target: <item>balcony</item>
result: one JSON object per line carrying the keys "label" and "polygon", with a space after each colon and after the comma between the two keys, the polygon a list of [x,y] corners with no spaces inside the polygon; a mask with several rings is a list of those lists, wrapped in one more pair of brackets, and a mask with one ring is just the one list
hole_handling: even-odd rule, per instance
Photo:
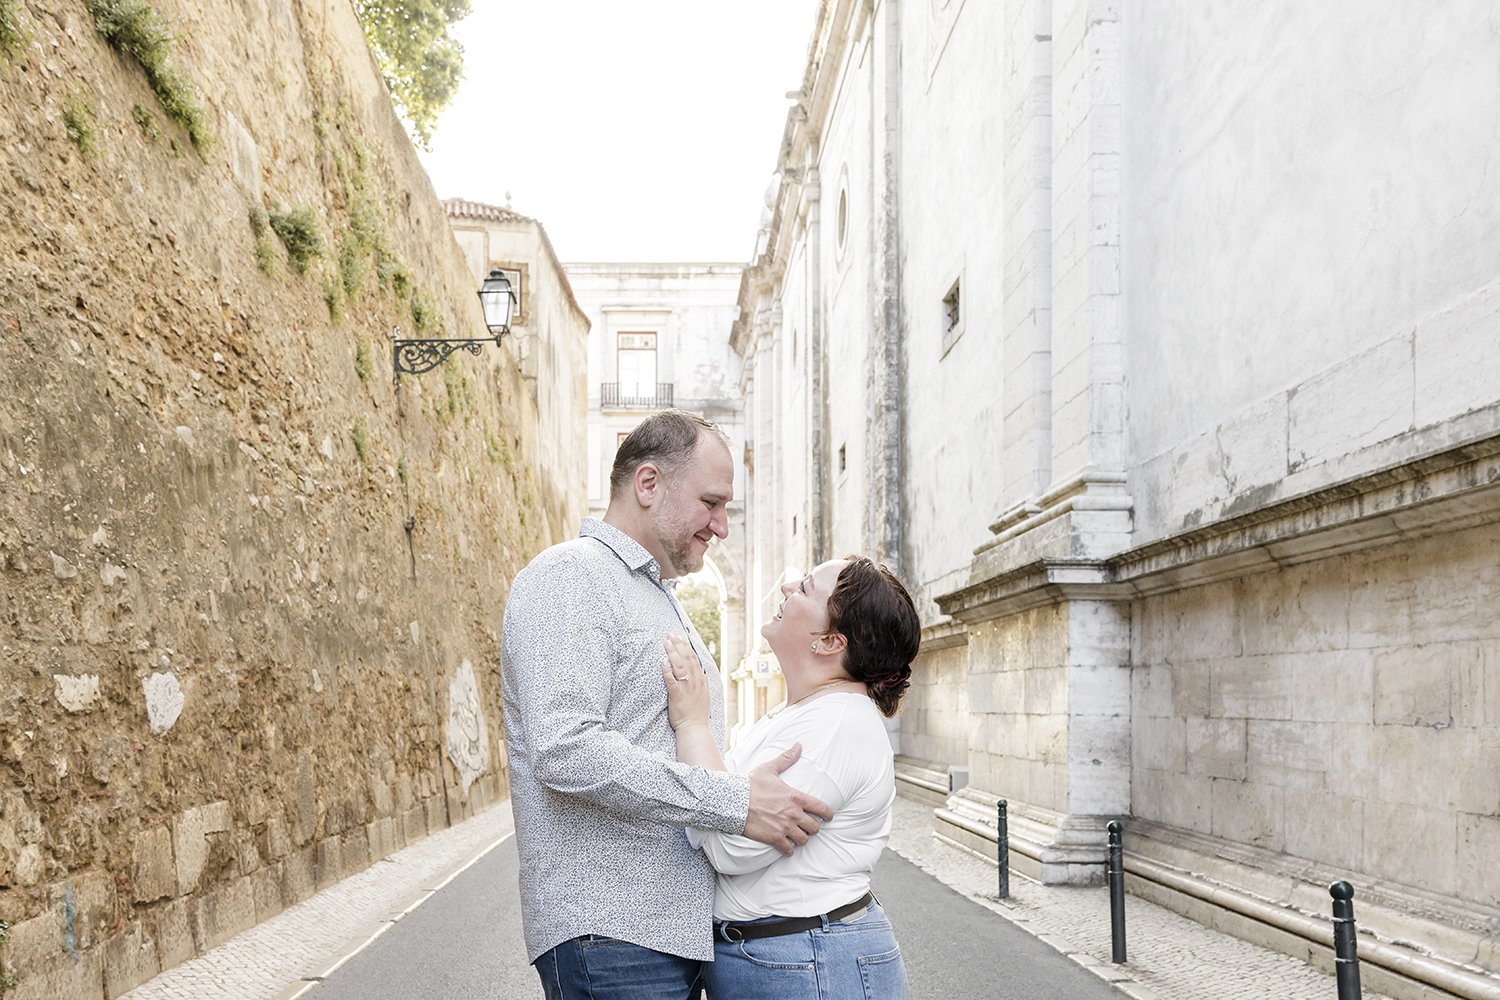
{"label": "balcony", "polygon": [[674,403],[674,383],[655,383],[653,394],[651,384],[617,383],[600,383],[600,409],[660,409],[672,407]]}

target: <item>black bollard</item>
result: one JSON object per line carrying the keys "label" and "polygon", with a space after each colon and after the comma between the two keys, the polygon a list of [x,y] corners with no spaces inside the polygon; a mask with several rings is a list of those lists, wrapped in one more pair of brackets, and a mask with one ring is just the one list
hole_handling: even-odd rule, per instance
{"label": "black bollard", "polygon": [[1007,800],[1001,798],[997,803],[997,851],[998,873],[998,899],[1009,899],[1008,820],[1007,816],[1008,804]]}
{"label": "black bollard", "polygon": [[1354,893],[1353,887],[1347,881],[1339,881],[1332,884],[1329,889],[1332,900],[1337,991],[1338,1000],[1361,1000],[1362,995],[1358,963],[1356,929],[1352,901]]}
{"label": "black bollard", "polygon": [[1122,824],[1118,821],[1112,821],[1107,825],[1108,841],[1107,876],[1110,902],[1112,941],[1112,962],[1116,964],[1126,963],[1125,903],[1122,838]]}

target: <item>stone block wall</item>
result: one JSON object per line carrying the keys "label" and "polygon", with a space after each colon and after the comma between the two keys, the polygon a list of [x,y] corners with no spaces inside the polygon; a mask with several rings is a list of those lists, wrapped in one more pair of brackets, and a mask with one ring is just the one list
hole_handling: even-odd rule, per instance
{"label": "stone block wall", "polygon": [[[505,795],[498,684],[499,617],[510,578],[549,539],[534,508],[535,415],[508,351],[492,348],[392,386],[388,330],[484,334],[473,282],[376,72],[351,8],[341,0],[155,1],[174,35],[171,62],[192,85],[213,139],[199,151],[164,114],[140,67],[104,44],[82,0],[19,6],[26,42],[0,65],[0,496],[8,515],[0,530],[0,917],[13,927],[0,961],[19,981],[14,998],[113,997],[394,850]],[[299,271],[276,236],[251,222],[285,210],[303,211],[323,248]]]}
{"label": "stone block wall", "polygon": [[1031,610],[1009,618],[984,622],[970,628],[968,685],[970,784],[1058,813],[1065,809],[1067,746],[1066,722],[1067,690],[1066,652],[1067,606]]}
{"label": "stone block wall", "polygon": [[1487,907],[1500,897],[1500,770],[1482,765],[1500,753],[1500,626],[1491,610],[1500,598],[1500,526],[1493,524],[1148,598],[1137,603],[1132,725],[1135,784],[1131,812],[1136,816],[1393,883]]}
{"label": "stone block wall", "polygon": [[899,716],[901,731],[901,750],[907,756],[944,765],[965,765],[969,762],[968,658],[966,644],[944,645],[932,648],[925,642],[921,654],[914,664],[910,687],[903,697]]}

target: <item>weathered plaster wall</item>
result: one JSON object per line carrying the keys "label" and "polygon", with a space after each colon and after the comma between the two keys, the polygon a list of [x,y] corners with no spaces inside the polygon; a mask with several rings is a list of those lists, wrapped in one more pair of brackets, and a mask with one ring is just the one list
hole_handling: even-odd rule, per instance
{"label": "weathered plaster wall", "polygon": [[743,473],[738,459],[743,445],[743,409],[738,390],[741,361],[727,346],[741,267],[736,264],[698,263],[567,263],[564,268],[581,308],[590,321],[587,354],[588,430],[588,509],[597,516],[608,505],[608,479],[620,433],[629,433],[649,411],[635,408],[601,410],[601,384],[618,382],[618,335],[623,332],[656,332],[656,382],[672,384],[675,405],[711,418],[730,436],[736,460],[736,491],[743,495]]}
{"label": "weathered plaster wall", "polygon": [[577,303],[565,273],[540,222],[494,207],[454,199],[444,202],[455,237],[466,257],[476,289],[494,266],[519,266],[524,269],[517,316],[504,340],[515,355],[536,412],[534,459],[539,492],[535,505],[546,518],[549,537],[571,537],[586,512],[587,438],[587,351],[589,320]]}
{"label": "weathered plaster wall", "polygon": [[1500,896],[1500,770],[1488,765],[1500,751],[1500,625],[1491,611],[1500,593],[1500,526],[1492,524],[1456,535],[1436,535],[1393,550],[1371,550],[1138,601],[1132,711],[1134,778],[1131,813],[1190,830],[1362,874],[1372,882],[1400,884],[1490,908]]}
{"label": "weathered plaster wall", "polygon": [[[1000,181],[1008,140],[1005,117],[994,112],[975,116],[972,95],[1009,92],[1010,62],[993,56],[1011,13],[1005,4],[953,1],[939,12],[933,4],[903,6],[899,195],[903,262],[901,294],[906,331],[905,481],[907,574],[925,621],[938,617],[931,597],[965,583],[975,542],[1003,509],[1005,493],[1028,493],[1033,485],[1026,472],[999,461],[1001,420],[1012,404],[1004,390],[1007,358],[997,345],[1003,330],[1004,299],[1010,290],[1005,264],[1016,243],[1030,240],[1010,230],[998,231],[994,220],[1004,217],[1007,189]],[[957,282],[960,320],[949,332],[944,299]],[[988,461],[974,461],[976,451],[992,456]],[[939,192],[964,192],[961,197],[941,197]]]}
{"label": "weathered plaster wall", "polygon": [[[1435,10],[1397,5],[1371,19],[1365,6],[1341,1],[1283,12],[1247,7],[1233,32],[1203,6],[1187,2],[1133,6],[1126,20],[1125,155],[1130,197],[1125,201],[1123,282],[1136,336],[1130,346],[1131,491],[1137,501],[1137,541],[1144,542],[1500,429],[1494,373],[1500,370],[1500,341],[1493,332],[1500,303],[1488,249],[1500,242],[1500,195],[1490,175],[1500,117],[1500,68],[1494,59],[1493,3],[1465,0]],[[1255,348],[1224,352],[1211,345],[1232,342]]]}
{"label": "weathered plaster wall", "polygon": [[[21,979],[16,998],[112,996],[505,793],[498,696],[498,615],[510,577],[546,540],[531,509],[534,417],[509,353],[492,349],[392,388],[386,330],[413,325],[413,298],[433,329],[482,331],[472,279],[380,83],[349,5],[337,0],[158,3],[176,33],[175,60],[199,92],[217,142],[200,158],[161,113],[139,70],[100,41],[82,2],[22,5],[29,42],[0,66],[0,496],[8,515],[0,530],[0,916],[14,926],[0,959]],[[330,249],[299,278],[273,241],[266,271],[259,270],[249,208],[310,208]],[[355,253],[347,286],[338,264],[356,218],[383,231],[384,259]],[[97,143],[85,154],[64,135],[64,109],[91,104]],[[149,113],[160,135],[152,140],[132,119]]]}
{"label": "weathered plaster wall", "polygon": [[[868,55],[878,33],[867,19],[833,71],[837,79],[815,164],[831,222],[822,228],[823,250],[822,286],[808,302],[809,310],[821,310],[826,327],[828,440],[830,471],[830,553],[864,552],[867,547],[864,512],[871,440],[867,396],[870,389],[868,367],[877,303],[873,293],[873,274],[879,257],[874,242],[875,215],[883,210],[873,150],[878,107],[873,94],[880,85]],[[835,218],[839,196],[847,192],[845,236],[841,244]]]}

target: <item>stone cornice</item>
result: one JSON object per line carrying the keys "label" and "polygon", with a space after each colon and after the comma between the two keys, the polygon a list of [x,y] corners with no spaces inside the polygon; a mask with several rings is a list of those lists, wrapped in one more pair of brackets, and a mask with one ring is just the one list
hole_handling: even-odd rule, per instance
{"label": "stone cornice", "polygon": [[968,631],[961,622],[954,621],[945,621],[929,625],[921,631],[920,650],[924,653],[965,645],[968,641]]}
{"label": "stone cornice", "polygon": [[1128,550],[1108,560],[1112,575],[1141,595],[1160,592],[1440,532],[1500,520],[1500,435],[1473,442],[1355,478]]}
{"label": "stone cornice", "polygon": [[1108,565],[1100,561],[1044,558],[936,598],[938,605],[944,613],[968,624],[1015,614],[1072,599],[1118,599],[1120,589],[1113,585]]}
{"label": "stone cornice", "polygon": [[[993,575],[935,599],[942,612],[965,622],[982,621],[1068,600],[1130,600],[1442,532],[1500,521],[1500,436],[1493,436],[1380,470],[1096,560],[1043,557]],[[1044,512],[1028,511],[1021,517],[997,523],[1003,546],[1023,520],[1045,525]]]}

